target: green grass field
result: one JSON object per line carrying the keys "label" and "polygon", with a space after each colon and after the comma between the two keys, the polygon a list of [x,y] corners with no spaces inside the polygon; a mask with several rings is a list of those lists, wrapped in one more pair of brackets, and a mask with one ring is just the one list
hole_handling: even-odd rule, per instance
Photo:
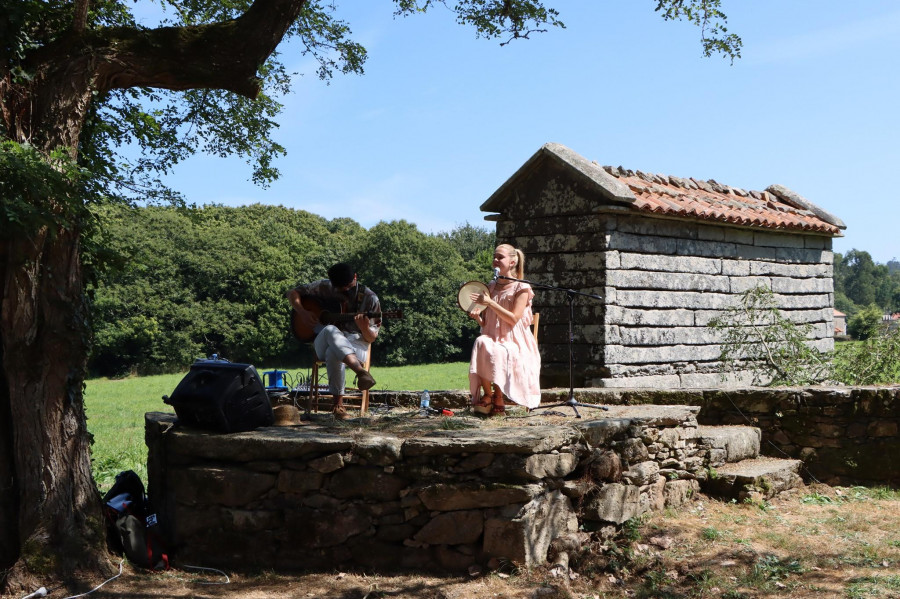
{"label": "green grass field", "polygon": [[[185,373],[176,374],[116,379],[90,379],[86,382],[85,403],[88,420],[88,429],[94,438],[92,453],[94,478],[101,489],[106,489],[111,485],[117,473],[131,468],[147,483],[146,465],[147,450],[144,442],[144,413],[149,412],[175,412],[163,402],[162,396],[171,394]],[[447,390],[468,388],[468,362],[396,367],[373,367],[371,371],[376,380],[375,390]],[[291,381],[309,376],[306,370],[288,369],[286,379]],[[258,368],[260,374],[272,368]]]}

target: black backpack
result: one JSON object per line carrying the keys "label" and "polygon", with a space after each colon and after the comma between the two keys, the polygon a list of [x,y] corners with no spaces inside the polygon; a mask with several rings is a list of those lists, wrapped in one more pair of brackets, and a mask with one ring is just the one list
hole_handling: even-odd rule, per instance
{"label": "black backpack", "polygon": [[141,479],[134,471],[128,470],[118,474],[112,487],[103,497],[104,509],[107,525],[107,541],[111,550],[119,554],[124,554],[133,563],[141,567],[154,570],[169,570],[168,554],[163,545],[157,517],[149,502]]}

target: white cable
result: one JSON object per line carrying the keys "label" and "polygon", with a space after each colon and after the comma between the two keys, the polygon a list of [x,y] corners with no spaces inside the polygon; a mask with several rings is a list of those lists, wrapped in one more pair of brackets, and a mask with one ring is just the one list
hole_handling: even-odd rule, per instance
{"label": "white cable", "polygon": [[63,599],[76,599],[87,595],[94,592],[99,589],[107,583],[117,578],[122,574],[123,570],[123,566],[124,560],[121,560],[119,566],[119,573],[103,582],[91,590],[81,594],[70,596]]}
{"label": "white cable", "polygon": [[196,581],[197,584],[206,584],[213,585],[226,584],[230,584],[230,579],[226,573],[220,570],[213,568],[197,566],[183,564],[179,567],[186,568],[215,572],[221,574],[225,578],[225,582],[214,582]]}
{"label": "white cable", "polygon": [[34,592],[22,598],[25,599],[32,599],[38,597],[45,597],[48,593],[47,589],[43,586]]}

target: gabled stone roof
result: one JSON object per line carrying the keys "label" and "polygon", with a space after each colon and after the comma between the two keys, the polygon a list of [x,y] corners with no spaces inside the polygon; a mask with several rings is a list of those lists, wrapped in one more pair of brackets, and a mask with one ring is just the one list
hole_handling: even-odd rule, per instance
{"label": "gabled stone roof", "polygon": [[718,222],[734,225],[791,231],[802,231],[837,236],[847,227],[840,219],[817,206],[784,186],[772,184],[763,191],[749,191],[721,184],[712,179],[707,181],[666,175],[649,174],[617,167],[601,166],[584,158],[561,144],[549,143],[543,146],[480,207],[482,211],[501,212],[512,186],[548,158],[568,169],[573,177],[593,187],[607,199],[618,204],[624,204],[637,211],[666,216]]}

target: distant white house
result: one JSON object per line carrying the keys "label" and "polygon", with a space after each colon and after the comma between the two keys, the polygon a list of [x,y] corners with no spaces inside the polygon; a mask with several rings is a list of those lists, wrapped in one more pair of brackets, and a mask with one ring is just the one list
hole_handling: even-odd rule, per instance
{"label": "distant white house", "polygon": [[836,309],[833,310],[834,328],[834,336],[837,337],[847,335],[846,324],[846,314]]}

